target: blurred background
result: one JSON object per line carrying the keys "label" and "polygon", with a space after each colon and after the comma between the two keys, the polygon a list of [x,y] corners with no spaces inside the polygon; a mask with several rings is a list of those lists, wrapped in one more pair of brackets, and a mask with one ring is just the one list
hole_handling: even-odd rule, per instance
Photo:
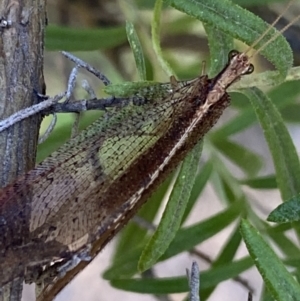
{"label": "blurred background", "polygon": [[[147,79],[164,82],[168,82],[168,77],[159,64],[151,42],[151,21],[153,16],[154,0],[48,0],[48,27],[46,31],[45,50],[45,80],[47,88],[47,95],[55,95],[65,89],[73,64],[60,54],[58,50],[66,50],[86,61],[104,73],[113,83],[139,80],[135,62],[126,36],[125,23],[127,19],[134,24],[146,57]],[[247,110],[252,110],[246,98],[240,94],[232,93],[232,105],[224,114],[210,135],[206,139],[199,170],[205,173],[199,197],[184,224],[186,226],[208,219],[226,209],[228,205],[226,199],[235,197],[230,185],[234,182],[240,185],[243,195],[259,219],[265,220],[271,210],[281,203],[280,193],[276,186],[273,162],[261,128],[254,119],[248,125],[229,133],[224,139],[224,128],[247,115]],[[201,22],[166,5],[162,11],[160,40],[162,50],[165,58],[176,72],[176,77],[181,80],[192,78],[200,74],[202,61],[206,61],[207,69],[210,63],[208,42],[205,31]],[[93,300],[184,300],[187,294],[156,295],[131,293],[113,287],[108,280],[102,279],[102,274],[112,263],[115,258],[116,237],[98,256],[88,267],[57,296],[56,301],[71,300]],[[172,277],[185,275],[185,269],[190,267],[193,260],[197,261],[202,271],[210,268],[214,260],[237,230],[239,219],[237,219],[198,245],[192,250],[184,252],[158,264],[144,277]],[[254,300],[259,300],[262,287],[262,278],[253,266],[234,279],[222,282],[211,290],[207,290],[202,300],[219,301],[246,301],[249,289],[254,291]],[[274,88],[266,87],[265,91],[278,102],[282,101],[280,111],[299,152],[300,146],[299,124],[300,120],[299,83],[290,82]],[[70,137],[72,123],[74,119],[74,114],[60,114],[54,131],[45,143],[39,146],[38,161],[42,160]],[[268,22],[272,22],[287,4],[283,1],[241,0],[235,2],[245,7]],[[82,99],[88,96],[80,86],[81,79],[87,79],[99,97],[103,97],[103,84],[97,79],[81,69],[73,99]],[[299,22],[295,23],[285,34],[293,50],[295,66],[299,64],[300,54],[300,37]],[[283,27],[296,15],[300,13],[300,2],[296,1],[293,7],[278,24],[279,28]],[[104,113],[95,111],[82,114],[80,128],[84,128]],[[272,65],[259,56],[254,63],[257,72],[274,69]],[[34,285],[26,285],[23,301],[34,300]],[[130,242],[127,235],[125,241],[120,239],[128,254],[139,239],[133,238]],[[240,259],[247,255],[247,251],[243,243],[239,243],[234,259]],[[158,208],[153,221],[155,226],[158,222],[165,202],[155,202]],[[221,171],[212,164],[223,164],[227,168],[226,179],[222,178]],[[41,133],[46,129],[52,117],[46,117],[43,123]],[[292,243],[294,238],[287,232],[282,232]],[[240,42],[235,41],[236,48],[244,47]],[[277,246],[278,252],[287,256],[281,248]],[[130,227],[137,227],[134,221],[130,221]],[[149,201],[143,211],[152,206]],[[212,159],[217,156],[218,160],[212,163]],[[256,180],[263,178],[266,182]]]}

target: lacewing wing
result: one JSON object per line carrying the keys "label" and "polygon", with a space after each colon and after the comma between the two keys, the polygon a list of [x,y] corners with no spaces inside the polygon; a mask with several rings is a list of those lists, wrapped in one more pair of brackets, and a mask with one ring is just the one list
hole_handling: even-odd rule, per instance
{"label": "lacewing wing", "polygon": [[[210,79],[205,75],[187,82],[173,82],[169,95],[162,100],[153,99],[141,106],[127,106],[106,121],[98,120],[76,137],[64,145],[34,169],[0,192],[0,227],[1,255],[0,264],[4,267],[0,271],[1,286],[22,274],[27,270],[38,268],[57,259],[70,260],[74,254],[89,246],[92,259],[106,244],[128,221],[148,198],[151,193],[166,177],[188,152],[216,122],[229,103],[229,97],[225,90],[231,83],[239,79],[241,75],[252,72],[253,68],[246,55],[232,51],[228,64],[216,78]],[[89,262],[81,262],[64,277],[45,289],[40,296],[41,300],[50,300]],[[28,202],[22,203],[17,200],[25,197]]]}

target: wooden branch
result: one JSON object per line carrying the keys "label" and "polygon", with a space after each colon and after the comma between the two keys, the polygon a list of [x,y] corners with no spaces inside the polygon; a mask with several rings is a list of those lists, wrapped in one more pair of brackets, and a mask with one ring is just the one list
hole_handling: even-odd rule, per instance
{"label": "wooden branch", "polygon": [[[34,89],[44,93],[45,88],[43,74],[43,43],[45,23],[45,0],[29,0],[25,1],[17,0],[1,0],[0,6],[0,120],[4,119],[16,112],[38,102],[38,98],[34,92]],[[4,187],[18,176],[24,173],[34,167],[35,163],[37,140],[41,119],[40,115],[35,115],[20,122],[8,128],[4,131],[0,133],[0,187]],[[20,300],[22,292],[22,266],[19,262],[14,265],[12,260],[9,265],[5,266],[7,275],[13,277],[13,281],[4,287],[0,288],[0,300]],[[21,240],[26,242],[26,235],[30,228],[26,225],[19,225],[19,230],[16,236],[16,240]],[[25,198],[31,197],[27,195],[15,200],[17,204],[25,204]],[[30,207],[29,210],[23,210],[22,213],[26,216],[30,211]],[[0,263],[2,264],[1,260],[3,254],[1,254]]]}

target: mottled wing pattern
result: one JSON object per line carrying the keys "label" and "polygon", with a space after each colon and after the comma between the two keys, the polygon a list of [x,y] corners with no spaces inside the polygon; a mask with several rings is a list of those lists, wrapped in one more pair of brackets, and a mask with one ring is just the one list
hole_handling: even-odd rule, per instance
{"label": "mottled wing pattern", "polygon": [[[21,270],[29,264],[41,264],[54,258],[64,257],[69,252],[75,252],[88,243],[92,243],[99,234],[99,229],[107,229],[101,225],[113,222],[113,216],[126,201],[126,195],[121,193],[112,199],[107,199],[106,194],[113,190],[116,180],[124,176],[135,160],[140,157],[162,137],[170,127],[181,110],[187,110],[191,104],[182,100],[188,95],[191,82],[179,82],[168,98],[158,101],[152,100],[142,106],[129,106],[114,114],[108,119],[100,119],[62,147],[34,169],[4,189],[0,191],[0,230],[1,254],[0,263],[8,268],[16,262]],[[3,269],[0,273],[0,278],[3,284],[9,280],[9,273]],[[28,224],[29,230],[24,231],[23,224]],[[23,203],[18,201],[21,197],[27,201]],[[30,215],[25,215],[25,210]],[[30,216],[29,220],[25,216]]]}
{"label": "mottled wing pattern", "polygon": [[[126,201],[117,207],[115,207],[114,196],[122,195],[124,200],[128,199],[128,195],[121,190],[130,185],[130,183],[138,182],[138,175],[136,177],[134,172],[130,173],[130,177],[124,175],[115,181],[115,185],[111,185],[110,189],[106,190],[105,199],[100,199],[106,208],[110,208],[108,202],[112,204],[111,214],[104,219],[99,225],[98,230],[99,231],[92,245],[91,254],[93,259],[106,244],[128,221],[135,214],[137,209],[148,199],[155,187],[160,184],[185,156],[187,153],[216,122],[219,118],[224,110],[229,104],[229,98],[226,93],[217,104],[213,105],[212,109],[207,112],[204,117],[198,128],[195,130],[167,167],[161,172],[160,177],[156,179],[150,189],[145,190],[141,197],[131,200]],[[57,280],[49,286],[45,287],[39,296],[38,300],[52,300],[59,292],[63,288],[89,263],[87,262],[82,262],[66,274],[66,276]],[[162,156],[165,156],[164,150],[169,151],[167,144],[168,140],[161,139],[156,142],[156,151],[160,144]],[[158,159],[151,155],[151,147],[145,157],[140,160],[148,160],[149,166]],[[140,168],[147,168],[143,165],[139,165],[138,162],[134,162],[130,168],[135,171],[135,167]],[[176,139],[176,134],[170,130],[170,134],[168,139]],[[146,185],[147,180],[145,176],[143,185]],[[137,183],[134,188],[140,187]]]}

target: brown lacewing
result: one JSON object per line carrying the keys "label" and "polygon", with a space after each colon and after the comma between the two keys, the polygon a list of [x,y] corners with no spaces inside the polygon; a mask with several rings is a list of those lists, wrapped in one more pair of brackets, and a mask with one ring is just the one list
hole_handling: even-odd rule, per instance
{"label": "brown lacewing", "polygon": [[229,105],[229,96],[225,90],[242,76],[253,72],[253,67],[246,53],[232,51],[229,55],[228,65],[214,78],[203,75],[189,81],[176,81],[173,77],[168,91],[161,98],[156,97],[139,106],[126,106],[106,120],[99,120],[64,145],[34,169],[0,191],[0,283],[2,287],[13,280],[25,276],[26,280],[40,279],[45,275],[44,270],[53,271],[55,277],[58,270],[68,272],[65,277],[57,278],[53,284],[46,287],[40,295],[41,300],[52,300],[67,283],[92,260],[137,211],[155,189],[178,164],[193,147],[217,121],[225,108]]}

